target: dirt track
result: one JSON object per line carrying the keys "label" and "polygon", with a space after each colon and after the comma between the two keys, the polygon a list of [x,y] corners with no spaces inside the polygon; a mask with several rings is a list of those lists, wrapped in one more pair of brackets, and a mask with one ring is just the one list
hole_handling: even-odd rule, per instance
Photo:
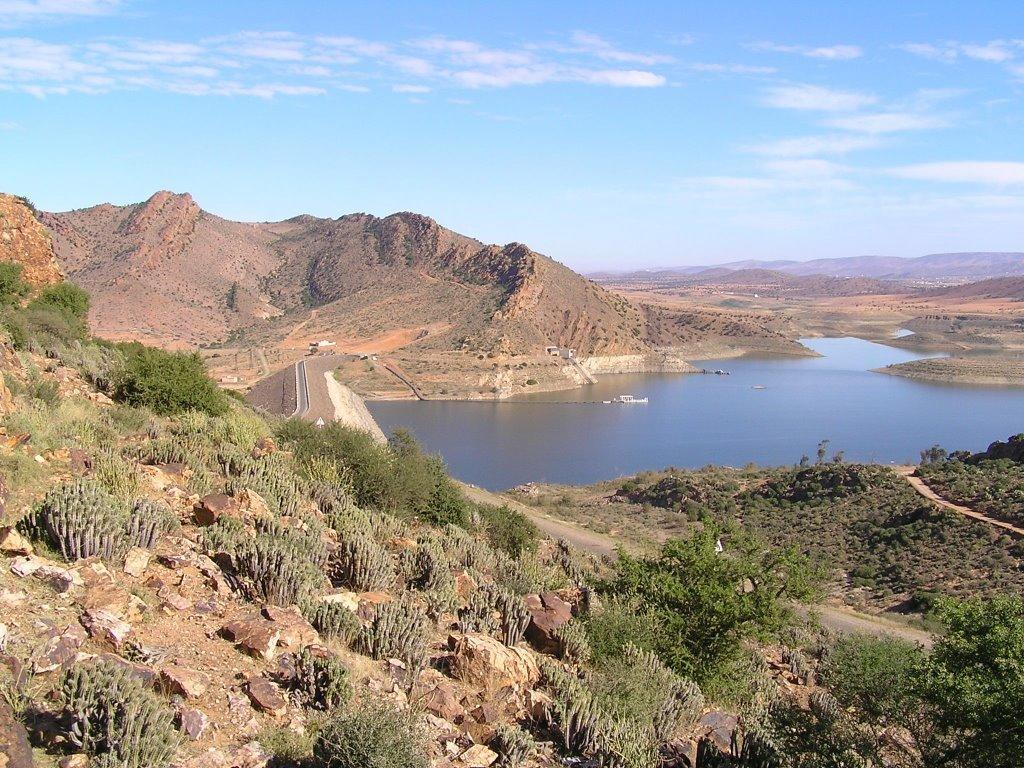
{"label": "dirt track", "polygon": [[919,494],[940,506],[965,516],[991,525],[1000,528],[1020,537],[1024,537],[1024,529],[1007,522],[993,518],[964,506],[953,503],[941,497],[926,484],[923,479],[912,474],[917,467],[901,467],[897,471]]}
{"label": "dirt track", "polygon": [[[824,627],[841,634],[864,634],[880,637],[892,637],[930,647],[934,639],[930,634],[885,617],[860,613],[844,606],[821,604],[811,606],[795,605],[796,612],[805,618],[814,615]],[[564,539],[574,546],[600,556],[614,555],[621,543],[610,537],[586,529],[578,525],[539,514],[536,509],[503,495],[498,495],[472,485],[460,484],[468,497],[475,502],[498,506],[505,505],[521,512],[532,520],[544,535],[554,539]]]}

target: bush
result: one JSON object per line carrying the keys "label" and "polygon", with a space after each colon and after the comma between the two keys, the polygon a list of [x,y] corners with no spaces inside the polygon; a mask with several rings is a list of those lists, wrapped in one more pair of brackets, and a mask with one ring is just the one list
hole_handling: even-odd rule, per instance
{"label": "bush", "polygon": [[716,550],[720,532],[711,524],[687,539],[668,540],[656,558],[637,559],[621,553],[615,578],[603,589],[638,599],[657,619],[660,629],[655,638],[655,651],[675,670],[705,685],[721,674],[738,655],[746,637],[771,635],[787,624],[791,615],[787,600],[808,599],[815,577],[804,558],[791,549],[766,549],[757,540],[737,531],[728,535],[729,551],[725,556]]}
{"label": "bush", "polygon": [[426,746],[413,712],[400,712],[387,705],[368,702],[354,709],[333,715],[316,736],[313,747],[313,768],[427,768]]}
{"label": "bush", "polygon": [[924,657],[918,647],[896,639],[882,639],[856,635],[841,638],[829,652],[819,671],[821,683],[848,707],[855,707],[869,717],[875,719],[886,718],[898,722],[905,710],[917,667]]}
{"label": "bush", "polygon": [[492,547],[503,551],[513,557],[519,557],[523,552],[536,550],[539,538],[539,532],[535,524],[524,514],[507,506],[497,507],[479,504],[478,509],[487,540]]}
{"label": "bush", "polygon": [[12,305],[17,306],[30,293],[30,286],[22,280],[23,265],[4,262],[0,264],[0,305]]}
{"label": "bush", "polygon": [[79,664],[68,670],[62,679],[60,693],[63,705],[74,719],[75,725],[71,732],[71,740],[87,754],[100,757],[95,765],[113,768],[164,768],[173,759],[180,740],[173,726],[174,712],[160,699],[132,672],[111,662],[98,661],[89,665]]}
{"label": "bush", "polygon": [[223,393],[207,375],[201,358],[198,354],[168,352],[134,343],[120,346],[125,358],[124,366],[114,374],[113,395],[115,400],[129,405],[148,408],[160,415],[172,415],[192,410],[218,416],[228,410],[228,401]]}

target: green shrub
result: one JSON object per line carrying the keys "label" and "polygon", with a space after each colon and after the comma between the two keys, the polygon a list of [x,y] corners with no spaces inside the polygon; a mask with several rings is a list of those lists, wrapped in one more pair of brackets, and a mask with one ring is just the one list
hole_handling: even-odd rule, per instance
{"label": "green shrub", "polygon": [[90,305],[90,297],[86,291],[70,282],[66,281],[43,288],[37,296],[30,302],[29,307],[45,307],[59,312],[84,324],[87,319]]}
{"label": "green shrub", "polygon": [[66,672],[61,681],[60,694],[63,705],[74,719],[75,725],[71,732],[71,740],[86,753],[97,757],[96,765],[112,768],[162,768],[170,764],[180,742],[173,725],[173,711],[132,672],[111,662],[99,661],[91,664],[77,664]]}
{"label": "green shrub", "polygon": [[30,293],[30,286],[22,280],[23,265],[14,263],[2,262],[0,266],[0,305],[17,305]]}
{"label": "green shrub", "polygon": [[191,410],[217,415],[225,413],[229,405],[224,394],[207,375],[202,359],[198,354],[168,352],[134,343],[120,346],[125,358],[123,366],[114,376],[113,395],[115,400],[129,405],[148,408],[160,415],[172,415]]}
{"label": "green shrub", "polygon": [[535,524],[522,513],[506,506],[498,507],[487,505],[479,505],[478,510],[487,540],[492,547],[503,551],[513,557],[518,557],[525,551],[533,551],[537,548],[539,532]]}
{"label": "green shrub", "polygon": [[911,691],[916,670],[923,658],[919,647],[896,639],[851,635],[840,639],[829,651],[819,671],[821,683],[848,707],[856,707],[868,717],[876,719],[887,717],[895,721],[899,720]]}
{"label": "green shrub", "polygon": [[383,703],[367,702],[353,709],[334,714],[317,733],[313,747],[313,768],[427,768],[426,744],[415,716],[411,711],[400,712]]}

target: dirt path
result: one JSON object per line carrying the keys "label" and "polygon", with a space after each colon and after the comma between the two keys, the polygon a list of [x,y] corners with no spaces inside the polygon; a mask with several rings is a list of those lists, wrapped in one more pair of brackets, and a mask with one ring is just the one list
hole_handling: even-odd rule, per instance
{"label": "dirt path", "polygon": [[993,518],[964,506],[953,503],[941,497],[925,483],[923,479],[912,474],[917,467],[901,467],[896,470],[920,495],[940,506],[965,516],[1005,530],[1016,536],[1024,538],[1024,529],[1007,522]]}
{"label": "dirt path", "polygon": [[573,546],[600,556],[614,555],[621,542],[573,523],[564,521],[541,514],[535,509],[523,503],[469,484],[459,483],[468,498],[476,503],[498,506],[507,506],[520,512],[533,521],[544,535],[556,540],[564,539]]}
{"label": "dirt path", "polygon": [[[574,546],[600,556],[614,556],[619,545],[628,546],[614,538],[587,529],[579,525],[540,514],[536,509],[515,500],[469,484],[459,483],[468,498],[477,503],[511,507],[529,517],[543,534],[553,539],[564,539]],[[795,610],[800,616],[807,618],[813,615],[825,627],[841,634],[865,634],[877,637],[893,637],[930,648],[934,639],[928,632],[914,628],[884,616],[865,614],[843,606],[827,604],[812,605],[795,605]]]}

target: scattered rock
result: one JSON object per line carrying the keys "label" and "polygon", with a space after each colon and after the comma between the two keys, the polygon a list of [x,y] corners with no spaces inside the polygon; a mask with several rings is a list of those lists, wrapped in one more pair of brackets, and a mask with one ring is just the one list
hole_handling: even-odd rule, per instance
{"label": "scattered rock", "polygon": [[262,496],[250,489],[243,489],[237,493],[235,497],[242,511],[249,517],[258,517],[265,516],[270,514],[269,506]]}
{"label": "scattered rock", "polygon": [[101,609],[90,609],[83,614],[80,621],[91,637],[96,640],[110,643],[116,650],[120,650],[131,634],[132,628],[129,623],[120,619],[111,612]]}
{"label": "scattered rock", "polygon": [[0,528],[0,552],[11,555],[31,555],[33,552],[33,547],[30,541],[19,533],[14,526],[5,526]]}
{"label": "scattered rock", "polygon": [[265,768],[269,763],[272,756],[267,753],[258,742],[249,742],[233,752],[228,761],[229,768]]}
{"label": "scattered rock", "polygon": [[41,652],[33,664],[33,668],[36,673],[46,673],[57,669],[75,659],[79,649],[88,637],[85,631],[78,623],[66,627],[61,631],[53,630],[44,644]]}
{"label": "scattered rock", "polygon": [[508,647],[496,639],[478,632],[461,636],[452,636],[448,642],[452,653],[452,671],[458,679],[490,689],[495,689],[506,685],[527,688],[539,679],[539,668],[534,654],[524,647]]}
{"label": "scattered rock", "polygon": [[454,589],[457,596],[463,601],[468,600],[477,589],[478,585],[475,579],[466,571],[461,571],[455,575],[454,582]]}
{"label": "scattered rock", "polygon": [[5,650],[9,632],[6,624],[0,623],[0,652],[3,652]]}
{"label": "scattered rock", "polygon": [[265,678],[258,676],[251,676],[246,683],[246,692],[255,709],[270,714],[276,717],[284,714],[287,708],[287,701],[277,686]]}
{"label": "scattered rock", "polygon": [[357,594],[353,592],[341,589],[336,589],[321,596],[321,601],[327,603],[337,603],[342,605],[354,613],[358,611],[359,603],[359,598]]}
{"label": "scattered rock", "polygon": [[541,691],[534,689],[529,689],[525,691],[523,699],[527,715],[533,720],[539,722],[543,721],[550,705],[553,703],[551,697]]}
{"label": "scattered rock", "polygon": [[134,547],[127,552],[123,569],[126,574],[137,578],[142,576],[149,564],[151,557],[150,551],[142,548]]}
{"label": "scattered rock", "polygon": [[281,629],[270,622],[260,618],[238,620],[229,623],[222,628],[221,633],[226,639],[239,645],[242,651],[249,655],[269,661],[276,655],[278,642],[281,634]]}
{"label": "scattered rock", "polygon": [[498,754],[482,744],[475,744],[463,752],[459,757],[459,761],[468,768],[487,768],[493,764],[498,758]]}
{"label": "scattered rock", "polygon": [[557,629],[567,623],[572,617],[572,606],[553,592],[525,596],[524,601],[531,614],[531,621],[526,631],[526,638],[538,651],[555,654],[559,651],[560,643],[555,633]]}
{"label": "scattered rock", "polygon": [[280,632],[278,646],[285,650],[296,651],[320,641],[320,636],[313,627],[302,615],[297,607],[282,608],[268,605],[263,608],[261,612],[262,616],[273,624]]}
{"label": "scattered rock", "polygon": [[69,755],[61,759],[58,763],[58,768],[88,768],[89,762],[89,758],[84,754],[79,753],[77,754]]}
{"label": "scattered rock", "polygon": [[193,521],[199,526],[209,526],[214,524],[223,516],[237,514],[239,507],[239,502],[233,497],[220,493],[206,495],[198,501],[193,510]]}
{"label": "scattered rock", "polygon": [[203,695],[208,686],[208,681],[205,675],[196,671],[188,669],[177,664],[171,664],[161,669],[159,673],[159,685],[164,692],[170,695],[176,694],[188,698],[197,698]]}
{"label": "scattered rock", "polygon": [[27,594],[23,591],[12,591],[4,589],[0,589],[0,607],[9,608],[13,608],[22,605],[27,599]]}
{"label": "scattered rock", "polygon": [[166,613],[171,613],[187,611],[193,607],[192,602],[185,597],[177,590],[168,585],[161,588],[157,591],[157,596],[162,600],[161,608]]}
{"label": "scattered rock", "polygon": [[178,571],[183,569],[193,564],[193,558],[191,554],[183,553],[162,553],[157,556],[158,563],[171,570]]}
{"label": "scattered rock", "polygon": [[257,459],[267,456],[273,453],[277,450],[276,445],[272,437],[266,436],[258,439],[251,451],[252,458]]}
{"label": "scattered rock", "polygon": [[720,751],[727,753],[731,750],[732,736],[738,724],[737,716],[718,710],[712,710],[701,715],[695,728],[695,735],[699,738],[704,737],[709,739]]}
{"label": "scattered rock", "polygon": [[179,708],[177,712],[176,723],[179,730],[186,735],[189,740],[195,741],[201,738],[209,726],[210,722],[209,718],[200,710],[184,706]]}
{"label": "scattered rock", "polygon": [[440,683],[425,694],[419,701],[419,705],[426,711],[452,723],[458,723],[465,715],[465,709],[459,702],[454,690],[450,684]]}

